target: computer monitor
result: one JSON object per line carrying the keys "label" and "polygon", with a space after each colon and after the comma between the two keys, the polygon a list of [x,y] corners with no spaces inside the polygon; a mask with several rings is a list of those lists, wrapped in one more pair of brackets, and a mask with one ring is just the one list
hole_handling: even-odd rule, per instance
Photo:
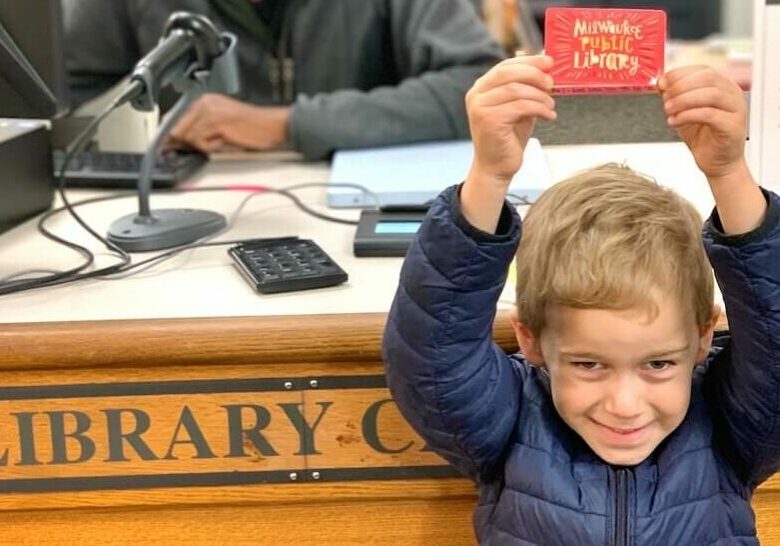
{"label": "computer monitor", "polygon": [[0,118],[53,118],[68,110],[68,91],[63,46],[62,8],[59,0],[0,0]]}
{"label": "computer monitor", "polygon": [[761,185],[775,191],[780,191],[780,116],[780,59],[777,54],[780,43],[780,35],[777,31],[780,20],[780,0],[754,0],[754,60],[753,79],[751,87],[751,108],[749,154],[753,172]]}
{"label": "computer monitor", "polygon": [[[61,43],[62,29],[59,0],[0,0],[0,118],[31,118],[52,119],[65,108],[65,77]],[[52,201],[54,187],[52,173],[50,135],[42,121],[23,119],[0,119],[0,162],[4,166],[0,178],[0,232],[48,208]]]}

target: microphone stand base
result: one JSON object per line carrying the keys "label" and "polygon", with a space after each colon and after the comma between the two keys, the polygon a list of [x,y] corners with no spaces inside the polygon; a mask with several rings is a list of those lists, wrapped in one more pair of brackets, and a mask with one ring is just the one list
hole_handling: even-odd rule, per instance
{"label": "microphone stand base", "polygon": [[137,214],[126,215],[113,222],[108,230],[108,240],[128,252],[140,252],[160,250],[185,245],[217,232],[226,227],[226,220],[223,215],[210,211],[194,209],[161,209],[152,211],[152,221],[141,221]]}

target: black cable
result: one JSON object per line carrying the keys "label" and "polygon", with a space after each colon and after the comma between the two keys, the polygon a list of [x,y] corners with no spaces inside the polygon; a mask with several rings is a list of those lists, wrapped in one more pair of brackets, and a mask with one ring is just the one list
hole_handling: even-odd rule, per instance
{"label": "black cable", "polygon": [[518,206],[528,206],[533,204],[533,201],[529,199],[526,195],[519,195],[511,193],[507,193],[507,197],[517,201],[511,204]]}
{"label": "black cable", "polygon": [[[261,192],[257,191],[249,194],[245,197],[234,211],[223,229],[211,235],[206,238],[184,246],[177,247],[166,252],[140,262],[129,265],[120,272],[107,276],[100,277],[104,280],[121,280],[140,273],[144,271],[152,268],[167,260],[172,258],[184,251],[204,246],[209,246],[206,243],[233,228],[241,212],[247,203],[254,197]],[[207,187],[205,188],[195,188],[190,191],[214,191],[214,188]],[[229,242],[221,244],[234,244],[233,242]],[[136,271],[132,271],[138,268],[141,268]],[[130,274],[126,274],[129,270]]]}
{"label": "black cable", "polygon": [[327,215],[323,213],[320,213],[310,208],[306,205],[294,194],[285,190],[267,190],[278,194],[284,196],[293,201],[294,204],[304,212],[316,218],[335,223],[357,226],[360,223],[357,221],[344,219]]}
{"label": "black cable", "polygon": [[[160,265],[154,262],[167,260],[184,251],[198,248],[207,247],[243,244],[251,241],[254,239],[237,239],[239,240],[215,241],[197,242],[172,249],[137,263],[131,264],[116,274],[129,272],[144,266],[155,265]],[[140,272],[136,271],[130,275],[118,277],[106,275],[102,276],[105,280],[118,280],[123,279]]]}
{"label": "black cable", "polygon": [[92,229],[80,216],[71,205],[65,193],[66,180],[65,175],[68,166],[77,153],[83,150],[101,122],[111,113],[120,106],[134,97],[143,90],[143,84],[137,80],[132,80],[125,90],[112,100],[89,124],[70,145],[66,151],[62,166],[57,176],[58,186],[58,192],[66,209],[82,228],[108,248],[120,256],[125,263],[130,263],[130,256],[122,249],[109,241]]}
{"label": "black cable", "polygon": [[[186,250],[202,247],[244,243],[249,240],[210,242],[201,241],[173,249],[137,263],[132,264],[129,255],[120,250],[127,258],[116,264],[86,273],[77,274],[94,262],[94,255],[87,249],[75,243],[63,239],[49,231],[45,226],[46,221],[53,216],[65,210],[78,219],[79,223],[90,233],[109,247],[113,246],[93,231],[75,211],[75,207],[102,201],[131,197],[136,194],[131,192],[85,199],[71,204],[64,195],[64,183],[60,188],[64,206],[48,211],[42,215],[38,222],[38,229],[44,236],[68,247],[78,249],[89,255],[90,259],[79,266],[66,271],[47,276],[0,283],[0,295],[8,294],[36,288],[54,286],[89,278],[104,277],[111,280],[125,277],[110,277],[147,265],[151,267]],[[273,193],[289,198],[301,211],[323,220],[348,225],[358,225],[357,221],[347,220],[317,212],[303,203],[291,190],[302,189],[310,187],[327,187],[327,183],[299,183],[282,189],[259,187],[241,203],[234,216],[242,209],[248,200],[257,195],[265,193]],[[215,186],[210,187],[163,190],[167,193],[178,193],[216,191],[237,191],[236,188],[228,187]],[[357,188],[376,200],[375,194],[366,188],[356,184],[337,184],[341,186]],[[66,158],[63,168],[60,172],[61,179],[69,160]],[[75,140],[70,150],[76,149]],[[234,218],[230,223],[232,228]],[[25,274],[21,272],[13,275]]]}
{"label": "black cable", "polygon": [[109,267],[83,274],[79,273],[94,264],[94,255],[89,249],[71,241],[66,240],[45,229],[41,229],[42,223],[51,216],[51,210],[39,219],[38,226],[40,232],[49,239],[57,243],[72,249],[84,256],[85,260],[82,264],[68,270],[41,277],[11,281],[0,285],[0,295],[3,295],[29,289],[59,284],[80,278],[87,278],[103,271],[107,272],[130,262],[130,257],[122,250],[104,239],[88,226],[72,207],[65,194],[65,172],[76,154],[83,150],[99,125],[107,116],[117,108],[134,97],[143,85],[138,81],[133,81],[95,117],[89,123],[66,149],[61,168],[57,176],[58,193],[63,202],[64,206],[75,220],[89,233],[102,242],[109,248],[120,255],[122,262]]}
{"label": "black cable", "polygon": [[[291,193],[289,189],[300,189],[306,187],[328,186],[323,183],[307,183],[296,185],[281,189],[267,188],[257,189],[242,202],[238,209],[240,211],[249,199],[264,193],[273,193],[289,198],[299,208],[304,212],[323,220],[331,222],[349,225],[357,225],[358,221],[352,221],[326,215],[313,210],[302,203],[298,197]],[[129,265],[116,273],[124,273],[148,265],[158,265],[154,262],[167,260],[184,251],[202,247],[229,245],[245,243],[251,240],[245,239],[241,240],[206,242],[196,242],[175,248],[145,260]],[[184,191],[212,191],[227,188],[209,187],[186,190]],[[111,280],[125,278],[124,274],[120,277],[115,276],[106,278]],[[227,226],[232,227],[234,217]]]}
{"label": "black cable", "polygon": [[[67,274],[80,271],[85,267],[91,264],[91,261],[64,272],[54,272],[54,274],[43,277],[37,277],[29,279],[22,279],[14,281],[10,279],[23,274],[37,273],[39,270],[34,270],[18,272],[5,278],[0,284],[0,295],[8,294],[39,287],[37,285],[22,287],[20,285],[35,281],[44,280],[48,282],[54,282],[72,275]],[[40,217],[37,224],[39,232],[46,237],[68,247],[77,247],[81,249],[92,257],[94,257],[93,253],[87,249],[75,243],[62,239],[48,230],[45,226],[48,219],[66,210],[65,205],[46,212]],[[71,204],[73,208],[80,206],[98,202],[131,197],[135,195],[134,193],[123,193],[106,196],[95,197],[81,200]],[[47,283],[41,286],[48,286]]]}

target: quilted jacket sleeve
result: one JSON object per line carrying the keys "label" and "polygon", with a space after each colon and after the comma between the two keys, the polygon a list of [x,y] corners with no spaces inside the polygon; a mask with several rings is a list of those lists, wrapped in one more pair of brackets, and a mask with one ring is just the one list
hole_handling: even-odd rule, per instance
{"label": "quilted jacket sleeve", "polygon": [[705,244],[724,298],[731,334],[731,342],[711,361],[707,375],[708,390],[714,402],[716,429],[728,439],[727,447],[748,487],[753,488],[780,469],[780,197],[765,191],[769,205],[765,220],[755,231],[735,236],[724,236],[716,211],[705,226]]}
{"label": "quilted jacket sleeve", "polygon": [[476,481],[498,467],[518,415],[524,368],[516,366],[492,340],[492,325],[497,301],[504,285],[506,274],[520,237],[520,221],[515,211],[505,204],[497,235],[490,235],[473,228],[459,212],[458,187],[444,191],[433,204],[404,262],[399,285],[386,327],[383,348],[388,384],[403,415],[434,450]]}

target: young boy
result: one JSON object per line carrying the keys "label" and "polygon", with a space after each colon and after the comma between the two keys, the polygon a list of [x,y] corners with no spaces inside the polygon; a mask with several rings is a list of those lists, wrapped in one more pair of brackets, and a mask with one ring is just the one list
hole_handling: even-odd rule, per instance
{"label": "young boy", "polygon": [[[744,160],[746,107],[739,87],[707,67],[687,67],[668,72],[658,82],[669,124],[677,129],[708,181],[717,206],[701,234],[701,219],[683,199],[623,167],[607,166],[583,173],[548,190],[528,212],[518,253],[517,316],[513,322],[522,353],[507,357],[490,339],[496,304],[521,235],[521,219],[505,201],[509,181],[519,167],[535,118],[555,120],[549,56],[507,59],[478,80],[466,97],[476,156],[465,183],[446,191],[435,201],[406,260],[383,340],[388,382],[401,411],[432,448],[477,482],[481,495],[473,520],[480,544],[551,545],[711,545],[758,544],[750,498],[756,487],[780,468],[780,198],[756,186]],[[708,256],[724,296],[730,331],[711,347],[717,315]]]}

